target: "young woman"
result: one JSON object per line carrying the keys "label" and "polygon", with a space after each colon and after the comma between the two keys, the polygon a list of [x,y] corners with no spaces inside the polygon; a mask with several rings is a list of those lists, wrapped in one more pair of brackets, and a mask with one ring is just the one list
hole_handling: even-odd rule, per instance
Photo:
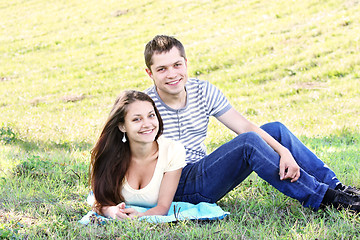
{"label": "young woman", "polygon": [[[148,215],[163,215],[167,214],[177,188],[182,169],[185,165],[185,149],[180,143],[161,137],[163,129],[163,122],[153,100],[143,92],[129,90],[124,92],[118,96],[97,142],[91,153],[90,182],[95,198],[94,210],[107,217],[119,219],[133,218]],[[125,205],[135,205],[151,208],[145,212],[141,213]]]}

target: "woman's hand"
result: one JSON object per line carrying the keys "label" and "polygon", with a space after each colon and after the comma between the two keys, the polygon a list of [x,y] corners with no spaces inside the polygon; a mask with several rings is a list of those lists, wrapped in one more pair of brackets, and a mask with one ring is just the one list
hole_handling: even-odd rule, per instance
{"label": "woman's hand", "polygon": [[129,217],[125,212],[125,203],[123,202],[115,206],[106,206],[102,208],[102,211],[105,217],[122,220],[125,219],[129,218]]}
{"label": "woman's hand", "polygon": [[126,208],[125,210],[124,208],[124,213],[130,218],[132,219],[143,216],[144,214],[140,212],[139,212],[133,208]]}

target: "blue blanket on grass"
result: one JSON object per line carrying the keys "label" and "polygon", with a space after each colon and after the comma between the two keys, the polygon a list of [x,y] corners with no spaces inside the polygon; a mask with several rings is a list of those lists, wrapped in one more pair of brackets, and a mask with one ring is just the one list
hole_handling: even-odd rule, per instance
{"label": "blue blanket on grass", "polygon": [[[144,220],[151,223],[157,223],[172,222],[186,220],[220,220],[231,213],[222,210],[217,204],[213,203],[208,203],[202,202],[198,204],[193,204],[185,202],[172,202],[171,206],[167,215],[161,216],[163,215],[144,216],[139,218],[139,220]],[[89,211],[79,222],[86,225],[90,223],[95,223],[102,224],[109,220],[113,220],[100,215],[93,211]],[[139,212],[144,212],[150,208],[139,207],[137,206],[128,206],[134,208]],[[93,202],[93,195],[90,193],[87,200],[91,206]]]}

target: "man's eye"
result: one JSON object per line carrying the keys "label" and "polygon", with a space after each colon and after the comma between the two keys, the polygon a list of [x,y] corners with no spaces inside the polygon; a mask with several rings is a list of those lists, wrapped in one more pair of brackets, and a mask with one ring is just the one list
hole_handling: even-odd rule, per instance
{"label": "man's eye", "polygon": [[165,68],[160,68],[156,71],[161,72],[165,70]]}

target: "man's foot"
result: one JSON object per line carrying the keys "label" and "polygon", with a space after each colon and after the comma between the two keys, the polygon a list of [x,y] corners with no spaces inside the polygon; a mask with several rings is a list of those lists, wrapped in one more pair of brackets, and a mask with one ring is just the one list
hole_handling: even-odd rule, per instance
{"label": "man's foot", "polygon": [[355,195],[360,196],[360,190],[354,187],[350,186],[343,185],[342,183],[341,183],[336,186],[335,190],[339,190],[346,193],[351,195]]}
{"label": "man's foot", "polygon": [[351,195],[339,190],[333,190],[334,196],[333,194],[334,198],[331,201],[323,205],[324,206],[332,206],[340,210],[341,209],[348,209],[353,211],[357,213],[360,213],[360,197],[355,195]]}

